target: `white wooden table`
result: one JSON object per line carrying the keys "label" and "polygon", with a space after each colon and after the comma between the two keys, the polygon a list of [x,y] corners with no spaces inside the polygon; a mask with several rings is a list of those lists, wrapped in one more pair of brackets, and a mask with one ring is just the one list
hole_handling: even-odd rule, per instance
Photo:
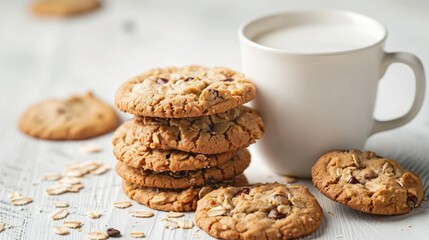
{"label": "white wooden table", "polygon": [[[81,161],[96,159],[114,166],[115,162],[110,145],[111,134],[90,140],[103,147],[103,152],[91,155],[82,152],[78,149],[83,142],[55,142],[36,140],[23,135],[17,129],[17,119],[27,106],[37,101],[50,97],[61,97],[90,90],[112,104],[115,90],[125,80],[152,67],[189,64],[218,65],[239,69],[239,55],[236,29],[244,21],[259,15],[284,10],[308,8],[337,8],[348,9],[368,15],[384,23],[390,32],[386,50],[407,51],[417,54],[425,65],[429,67],[429,34],[427,30],[429,3],[421,1],[312,1],[232,1],[226,0],[210,1],[105,1],[101,10],[91,14],[67,20],[34,18],[27,10],[28,1],[2,0],[0,6],[0,221],[13,226],[0,234],[0,239],[84,239],[87,232],[113,227],[121,230],[125,239],[130,239],[129,231],[144,231],[149,239],[211,239],[195,226],[192,230],[165,230],[159,221],[165,213],[157,211],[155,217],[148,219],[136,219],[129,216],[129,209],[121,210],[113,207],[112,202],[127,199],[121,190],[119,177],[112,171],[98,177],[89,177],[84,179],[85,188],[78,194],[66,194],[58,196],[47,196],[44,190],[50,183],[39,181],[43,173],[61,171],[69,161]],[[325,213],[322,227],[307,239],[429,239],[429,218],[427,201],[420,208],[405,216],[387,217],[372,216],[354,211],[328,200],[314,189],[308,179],[298,182],[309,186],[323,207]],[[425,185],[426,193],[429,194],[429,113],[427,97],[422,111],[412,123],[400,129],[376,135],[369,139],[367,148],[386,156],[398,159],[404,166],[420,174]],[[380,84],[381,89],[375,115],[383,120],[403,114],[411,104],[413,85],[409,83],[412,74],[404,67],[393,67]],[[76,219],[85,223],[80,231],[73,231],[67,236],[56,236],[52,227],[62,223],[51,220],[49,216],[53,209],[52,202],[57,200],[70,201],[72,213],[67,219]],[[263,157],[253,150],[252,164],[245,173],[251,183],[283,181],[267,168]],[[6,193],[13,190],[32,197],[34,202],[23,207],[9,206]],[[85,213],[97,209],[104,215],[99,220],[88,220]],[[134,202],[132,209],[146,208]],[[187,214],[186,218],[193,219],[193,214]],[[131,116],[122,115],[124,119]]]}

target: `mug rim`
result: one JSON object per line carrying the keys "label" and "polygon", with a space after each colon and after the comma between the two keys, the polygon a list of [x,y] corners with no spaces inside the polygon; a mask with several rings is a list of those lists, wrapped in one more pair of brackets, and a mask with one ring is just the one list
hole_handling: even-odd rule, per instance
{"label": "mug rim", "polygon": [[[241,41],[243,41],[253,47],[274,53],[279,53],[288,55],[301,56],[326,56],[347,54],[351,53],[365,50],[373,47],[382,43],[386,40],[388,33],[386,28],[383,24],[376,20],[372,18],[362,14],[350,11],[345,10],[333,9],[308,9],[306,10],[297,10],[285,11],[263,15],[252,19],[245,22],[239,27],[238,34]],[[308,52],[290,51],[278,48],[271,47],[258,43],[249,37],[245,34],[246,28],[250,27],[251,25],[263,20],[273,18],[284,15],[295,14],[310,14],[308,13],[317,14],[322,14],[339,15],[348,16],[354,19],[360,19],[362,22],[362,19],[373,23],[381,29],[382,33],[381,37],[371,43],[364,46],[351,49],[347,50],[320,52]]]}

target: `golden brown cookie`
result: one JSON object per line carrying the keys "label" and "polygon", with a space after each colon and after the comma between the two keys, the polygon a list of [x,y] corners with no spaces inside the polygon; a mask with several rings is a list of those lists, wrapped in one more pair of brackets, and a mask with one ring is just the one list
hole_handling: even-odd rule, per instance
{"label": "golden brown cookie", "polygon": [[163,150],[151,149],[144,146],[138,141],[135,141],[131,143],[125,143],[124,139],[120,139],[113,137],[114,153],[117,159],[123,162],[127,165],[134,168],[141,168],[147,170],[152,170],[158,172],[171,171],[171,172],[195,170],[199,169],[212,167],[220,165],[231,159],[238,151],[234,151],[217,154],[208,155],[174,150]]}
{"label": "golden brown cookie", "polygon": [[114,130],[119,125],[119,119],[114,109],[105,103],[99,100],[90,92],[82,96],[73,96],[66,99],[54,99],[43,101],[28,108],[21,117],[19,123],[19,127],[21,131],[31,136],[38,138],[52,140],[77,140],[91,138]]}
{"label": "golden brown cookie", "polygon": [[159,188],[141,187],[137,185],[123,181],[123,188],[125,193],[132,199],[153,209],[164,211],[174,211],[178,212],[195,211],[197,205],[197,201],[206,194],[222,186],[243,186],[248,184],[246,177],[242,174],[228,180],[226,180],[200,187],[194,187],[182,189],[165,189]]}
{"label": "golden brown cookie", "polygon": [[194,170],[216,166],[222,164],[230,159],[235,155],[237,151],[233,151],[217,154],[208,155],[174,150],[161,150],[149,148],[139,141],[138,132],[134,131],[134,128],[120,127],[115,133],[112,140],[114,153],[117,159],[125,163],[130,167],[147,169],[159,172],[166,171],[173,171],[171,172]]}
{"label": "golden brown cookie", "polygon": [[37,0],[32,4],[31,9],[34,14],[45,16],[60,16],[62,17],[71,16],[88,12],[97,9],[100,5],[100,0]]}
{"label": "golden brown cookie", "polygon": [[197,209],[195,213],[195,221],[198,226],[212,236],[217,238],[226,239],[262,239],[269,240],[298,238],[309,234],[317,230],[321,224],[323,217],[323,213],[321,208],[315,197],[311,194],[305,186],[295,185],[284,185],[276,183],[251,186],[239,187],[223,187],[206,194],[198,203]]}
{"label": "golden brown cookie", "polygon": [[241,74],[222,67],[208,68],[200,66],[189,66],[177,68],[175,67],[153,69],[124,83],[117,91],[115,102],[118,108],[122,111],[138,116],[145,116],[165,118],[175,118],[194,117],[219,113],[238,107],[255,98],[256,92],[254,85]]}
{"label": "golden brown cookie", "polygon": [[208,116],[192,118],[175,119],[153,118],[150,117],[136,118],[125,123],[118,128],[115,138],[120,138],[129,143],[139,141],[134,145],[141,146],[153,149],[164,149],[162,150],[174,149],[182,151],[206,154],[215,154],[237,150],[248,146],[256,140],[262,137],[264,130],[264,125],[260,116],[252,109],[245,107],[237,107],[226,112]]}
{"label": "golden brown cookie", "polygon": [[357,210],[368,213],[382,215],[394,215],[408,213],[414,208],[419,207],[424,198],[424,192],[421,180],[418,176],[402,168],[396,161],[380,157],[373,152],[362,152],[358,150],[348,150],[344,151],[336,151],[330,152],[322,156],[312,168],[312,176],[314,185],[326,196],[335,201]]}
{"label": "golden brown cookie", "polygon": [[248,166],[250,162],[250,154],[247,149],[242,149],[230,160],[220,165],[214,167],[191,171],[167,172],[156,172],[137,168],[133,168],[128,166],[122,162],[118,161],[116,168],[118,175],[128,182],[131,183],[146,187],[169,188],[187,188],[197,186],[202,186],[214,181],[215,182],[232,178],[242,173]]}

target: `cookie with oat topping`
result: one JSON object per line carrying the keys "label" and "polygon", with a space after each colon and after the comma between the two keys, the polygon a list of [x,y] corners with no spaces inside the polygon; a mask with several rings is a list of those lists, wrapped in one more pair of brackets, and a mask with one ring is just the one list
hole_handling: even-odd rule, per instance
{"label": "cookie with oat topping", "polygon": [[147,187],[168,188],[187,188],[195,186],[202,186],[208,183],[232,178],[243,173],[243,172],[248,166],[250,162],[250,152],[246,149],[242,149],[228,161],[218,166],[191,171],[168,172],[157,172],[140,168],[133,168],[126,165],[125,163],[118,161],[116,168],[118,175],[128,182]]}
{"label": "cookie with oat topping", "polygon": [[253,84],[241,74],[223,67],[208,68],[200,66],[187,66],[185,67],[174,67],[153,69],[124,83],[117,91],[115,99],[116,106],[122,111],[138,116],[145,116],[165,118],[175,118],[194,117],[219,113],[238,107],[255,98],[256,94],[256,90]]}
{"label": "cookie with oat topping", "polygon": [[217,154],[232,151],[246,147],[262,137],[264,130],[264,125],[260,116],[254,110],[243,106],[226,111],[226,112],[208,116],[178,119],[172,118],[161,118],[143,117],[130,120],[121,125],[116,132],[115,138],[122,138],[127,142],[139,146],[154,149],[161,149],[166,150],[173,149],[188,152],[207,154]]}
{"label": "cookie with oat topping", "polygon": [[204,196],[198,203],[197,209],[195,213],[195,220],[197,225],[213,237],[224,239],[287,239],[298,238],[309,234],[317,230],[321,224],[323,217],[323,213],[321,208],[315,197],[311,194],[305,186],[295,185],[284,185],[275,183],[251,186],[239,187],[224,187],[213,191]]}
{"label": "cookie with oat topping", "polygon": [[371,214],[384,215],[395,215],[408,213],[414,208],[419,207],[424,198],[424,192],[421,180],[417,175],[401,167],[396,161],[378,156],[373,152],[362,152],[358,150],[347,150],[343,151],[336,151],[330,152],[322,156],[312,168],[312,177],[314,185],[326,196],[335,201],[357,210]]}
{"label": "cookie with oat topping", "polygon": [[178,150],[162,150],[149,148],[140,141],[139,132],[136,132],[134,128],[130,127],[120,127],[115,133],[112,140],[114,154],[118,160],[122,161],[127,165],[134,168],[141,168],[158,172],[169,171],[175,172],[180,171],[188,171],[217,166],[222,164],[231,159],[237,152],[237,150],[218,154],[204,154],[180,151]]}
{"label": "cookie with oat topping", "polygon": [[113,108],[95,97],[91,92],[81,96],[73,96],[66,99],[55,99],[47,100],[29,107],[20,118],[19,125],[21,131],[31,136],[38,138],[52,140],[79,140],[93,137],[107,133],[115,129],[119,124],[119,118]]}
{"label": "cookie with oat topping", "polygon": [[123,181],[123,190],[130,198],[153,209],[164,211],[173,211],[178,212],[195,211],[197,205],[197,201],[206,194],[222,186],[243,186],[248,184],[246,177],[242,174],[229,180],[225,180],[200,187],[194,187],[182,189],[169,189],[145,187]]}

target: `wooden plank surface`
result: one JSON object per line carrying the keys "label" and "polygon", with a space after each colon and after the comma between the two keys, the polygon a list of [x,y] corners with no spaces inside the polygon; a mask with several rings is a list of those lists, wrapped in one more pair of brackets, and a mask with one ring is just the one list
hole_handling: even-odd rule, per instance
{"label": "wooden plank surface", "polygon": [[[319,1],[292,2],[288,1],[172,1],[164,3],[157,1],[104,1],[104,7],[95,13],[67,20],[36,18],[27,12],[28,2],[2,0],[0,7],[0,221],[13,226],[0,234],[0,240],[43,239],[84,239],[87,232],[113,227],[121,230],[125,239],[130,239],[129,231],[144,231],[149,239],[211,239],[195,226],[192,230],[165,230],[159,221],[165,213],[156,211],[155,217],[147,219],[130,218],[128,211],[132,209],[146,209],[133,201],[133,207],[126,209],[115,209],[112,202],[127,199],[121,190],[119,177],[112,171],[100,176],[91,176],[84,179],[85,188],[78,194],[66,194],[58,196],[47,196],[44,190],[53,183],[39,181],[43,173],[61,171],[69,161],[99,160],[113,167],[115,163],[110,142],[111,134],[89,140],[103,147],[103,152],[89,155],[80,151],[81,144],[88,141],[68,142],[52,142],[33,139],[19,133],[16,126],[19,116],[27,106],[48,97],[61,97],[90,90],[111,104],[115,90],[125,80],[151,67],[188,64],[221,65],[239,69],[239,55],[236,34],[237,27],[247,19],[274,11],[313,7],[345,8],[364,13],[383,21],[391,31],[388,48],[414,52],[422,58],[424,64],[428,67],[429,51],[426,46],[429,35],[417,29],[424,29],[429,19],[426,13],[428,5],[422,1],[368,1],[354,2],[334,1],[323,4]],[[429,233],[428,202],[408,215],[392,217],[376,217],[354,211],[333,202],[317,192],[308,179],[297,182],[307,185],[320,202],[325,212],[324,220],[321,228],[306,239],[426,239]],[[406,127],[374,136],[368,141],[367,148],[386,156],[398,159],[404,166],[420,174],[427,194],[429,190],[429,134],[428,107],[427,100],[425,106],[418,118]],[[377,112],[382,119],[401,113],[409,104],[413,92],[408,87],[409,72],[405,69],[397,69],[387,76],[390,82],[381,84],[388,92],[381,97]],[[82,231],[74,230],[67,236],[58,236],[53,233],[53,227],[63,222],[50,219],[49,215],[53,210],[52,201],[67,200],[71,205],[71,214],[66,218],[83,221]],[[284,181],[266,167],[263,156],[252,148],[252,163],[246,174],[251,183],[262,182]],[[32,197],[35,202],[22,207],[11,206],[8,202],[6,193],[13,190]],[[91,220],[86,217],[86,211],[98,210],[103,214],[100,219]],[[193,213],[187,213],[185,218],[193,220]],[[413,39],[413,44],[409,45],[409,39]],[[121,114],[124,119],[131,117]]]}

